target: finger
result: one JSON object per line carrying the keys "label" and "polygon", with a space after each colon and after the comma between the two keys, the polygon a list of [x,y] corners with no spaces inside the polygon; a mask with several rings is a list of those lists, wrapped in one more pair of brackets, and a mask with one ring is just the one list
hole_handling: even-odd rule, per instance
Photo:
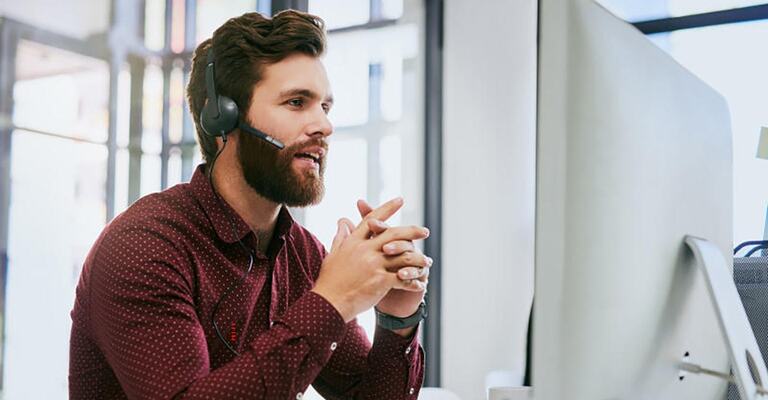
{"label": "finger", "polygon": [[385,268],[390,271],[404,267],[417,267],[425,268],[430,267],[432,263],[432,259],[420,253],[414,252],[407,252],[400,255],[391,257],[387,257],[384,263]]}
{"label": "finger", "polygon": [[427,277],[429,274],[429,267],[405,267],[397,270],[398,277],[402,280],[419,279]]}
{"label": "finger", "polygon": [[411,241],[424,239],[429,236],[429,231],[427,228],[413,225],[414,226],[394,227],[389,227],[388,229],[371,240],[371,243],[378,248],[382,248],[387,243],[399,240],[406,240]]}
{"label": "finger", "polygon": [[361,199],[357,201],[357,207],[361,216],[361,218],[365,218],[369,213],[373,211],[373,209],[365,200]]}
{"label": "finger", "polygon": [[363,223],[368,219],[377,219],[381,221],[385,221],[397,212],[403,206],[403,199],[399,197],[389,201],[367,214],[363,221],[356,228],[352,233],[352,235],[360,239],[367,239],[371,232],[367,223]]}
{"label": "finger", "polygon": [[398,255],[408,251],[416,251],[415,245],[410,241],[402,240],[398,240],[385,244],[382,249],[383,253],[389,256]]}
{"label": "finger", "polygon": [[336,251],[340,247],[343,242],[349,235],[349,231],[348,227],[344,224],[341,218],[337,223],[337,232],[332,242],[331,251],[332,252]]}
{"label": "finger", "polygon": [[369,229],[373,235],[374,236],[383,233],[389,226],[383,222],[377,219],[369,219],[365,221],[369,224]]}
{"label": "finger", "polygon": [[392,289],[399,289],[412,292],[422,292],[426,291],[426,283],[421,281],[417,279],[409,280],[404,281],[399,279],[395,276],[395,280],[392,284]]}
{"label": "finger", "polygon": [[346,218],[341,218],[340,221],[345,225],[348,232],[350,233],[356,229],[356,226],[350,219]]}

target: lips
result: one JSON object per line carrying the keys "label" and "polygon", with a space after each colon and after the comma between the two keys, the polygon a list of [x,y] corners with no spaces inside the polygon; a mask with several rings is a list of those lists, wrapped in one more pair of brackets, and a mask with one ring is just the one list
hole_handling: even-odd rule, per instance
{"label": "lips", "polygon": [[326,153],[326,151],[323,147],[319,146],[313,146],[301,150],[301,151],[295,153],[294,157],[298,158],[307,159],[312,161],[318,164],[322,161]]}
{"label": "lips", "polygon": [[299,153],[295,155],[295,157],[300,158],[304,158],[309,159],[315,162],[315,163],[319,163],[320,161],[320,156],[315,153]]}

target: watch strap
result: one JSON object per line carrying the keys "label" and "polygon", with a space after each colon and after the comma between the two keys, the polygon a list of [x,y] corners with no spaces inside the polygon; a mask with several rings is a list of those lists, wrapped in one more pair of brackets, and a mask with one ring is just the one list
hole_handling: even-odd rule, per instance
{"label": "watch strap", "polygon": [[415,326],[427,317],[426,303],[422,301],[415,313],[407,317],[402,318],[393,316],[382,312],[375,308],[377,320],[377,325],[390,330],[396,330],[403,329]]}

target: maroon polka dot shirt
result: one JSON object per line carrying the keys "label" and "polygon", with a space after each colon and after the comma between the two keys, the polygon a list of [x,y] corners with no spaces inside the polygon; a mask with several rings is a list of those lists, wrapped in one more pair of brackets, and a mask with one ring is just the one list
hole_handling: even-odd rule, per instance
{"label": "maroon polka dot shirt", "polygon": [[[346,324],[334,307],[323,298],[311,291],[326,252],[320,241],[293,220],[285,207],[281,210],[267,254],[256,253],[253,269],[243,284],[223,299],[215,316],[222,333],[240,355],[234,355],[217,336],[212,325],[212,309],[224,291],[241,280],[248,265],[248,254],[237,244],[238,237],[248,248],[257,249],[255,236],[244,221],[224,202],[218,203],[200,165],[191,181],[141,199],[107,225],[88,255],[77,287],[70,346],[69,390],[71,399],[299,399],[311,383],[326,399],[416,399],[423,379],[423,351],[415,334],[408,339],[382,328],[377,328],[372,346],[363,330],[354,320]],[[234,230],[228,216],[235,222]]]}

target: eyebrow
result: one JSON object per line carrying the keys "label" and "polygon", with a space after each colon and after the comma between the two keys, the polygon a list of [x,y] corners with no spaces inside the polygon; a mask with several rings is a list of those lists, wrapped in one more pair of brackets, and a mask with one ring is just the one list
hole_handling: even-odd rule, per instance
{"label": "eyebrow", "polygon": [[[279,98],[283,98],[295,96],[300,96],[315,100],[321,98],[317,93],[313,91],[308,89],[297,88],[295,89],[291,89],[280,92]],[[332,95],[328,95],[330,96],[325,97],[324,102],[331,104],[333,104],[334,100]]]}

